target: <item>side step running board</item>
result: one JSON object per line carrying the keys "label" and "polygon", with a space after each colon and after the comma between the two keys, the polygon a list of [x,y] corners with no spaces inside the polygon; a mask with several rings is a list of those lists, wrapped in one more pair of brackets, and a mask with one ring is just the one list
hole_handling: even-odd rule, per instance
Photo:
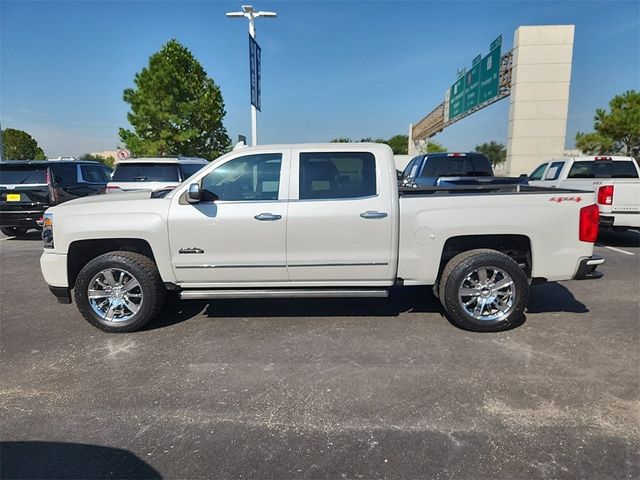
{"label": "side step running board", "polygon": [[238,289],[188,290],[184,290],[180,292],[180,299],[212,299],[223,298],[228,299],[259,298],[312,298],[359,297],[388,297],[389,293],[387,289],[300,289],[250,289],[242,290]]}

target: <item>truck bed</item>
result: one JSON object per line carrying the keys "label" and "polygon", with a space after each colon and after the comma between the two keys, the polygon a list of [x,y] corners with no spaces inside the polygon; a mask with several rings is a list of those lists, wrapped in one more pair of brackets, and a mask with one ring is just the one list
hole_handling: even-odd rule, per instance
{"label": "truck bed", "polygon": [[444,186],[437,186],[429,187],[425,186],[415,187],[408,187],[402,186],[398,188],[400,196],[422,196],[445,195],[476,194],[510,194],[519,193],[540,194],[559,193],[563,194],[582,193],[586,193],[593,194],[593,192],[582,190],[566,189],[514,184],[490,184],[486,185],[466,185]]}

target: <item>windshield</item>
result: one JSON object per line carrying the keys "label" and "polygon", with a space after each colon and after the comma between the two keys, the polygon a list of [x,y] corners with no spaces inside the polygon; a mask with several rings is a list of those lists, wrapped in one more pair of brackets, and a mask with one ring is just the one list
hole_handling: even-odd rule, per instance
{"label": "windshield", "polygon": [[47,183],[46,180],[47,164],[40,165],[28,164],[9,165],[5,164],[0,165],[0,184],[43,184]]}
{"label": "windshield", "polygon": [[116,166],[112,180],[114,182],[179,182],[178,168],[177,164],[165,163],[160,163],[156,164],[150,163],[124,163]]}
{"label": "windshield", "polygon": [[491,176],[493,175],[490,163],[487,158],[482,155],[467,155],[463,156],[428,156],[422,172],[421,177],[434,177],[459,176]]}

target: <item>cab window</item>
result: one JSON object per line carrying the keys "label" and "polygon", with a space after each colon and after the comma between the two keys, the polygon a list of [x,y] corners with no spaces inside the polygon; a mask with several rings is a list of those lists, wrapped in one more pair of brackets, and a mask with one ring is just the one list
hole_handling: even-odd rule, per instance
{"label": "cab window", "polygon": [[562,170],[564,166],[565,162],[552,162],[545,176],[545,180],[549,180],[553,181],[558,179]]}
{"label": "cab window", "polygon": [[300,153],[299,199],[306,199],[359,198],[376,195],[376,180],[375,157],[371,152],[324,152],[322,153]]}
{"label": "cab window", "polygon": [[249,155],[231,160],[221,165],[202,179],[202,187],[206,199],[206,194],[214,194],[222,201],[254,201],[277,200],[279,191],[282,154],[278,153],[264,154]]}
{"label": "cab window", "polygon": [[533,171],[529,177],[529,180],[533,181],[537,181],[542,179],[543,174],[545,170],[548,165],[548,163],[544,163],[538,167]]}

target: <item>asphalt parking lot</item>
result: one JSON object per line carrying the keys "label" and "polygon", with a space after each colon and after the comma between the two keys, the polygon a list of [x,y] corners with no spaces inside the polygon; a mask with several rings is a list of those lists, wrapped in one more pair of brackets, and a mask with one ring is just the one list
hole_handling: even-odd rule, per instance
{"label": "asphalt parking lot", "polygon": [[601,280],[545,284],[532,289],[526,321],[521,327],[504,333],[474,334],[450,326],[428,288],[393,292],[391,299],[335,300],[266,300],[185,302],[169,308],[145,331],[122,335],[104,334],[84,321],[74,306],[59,305],[48,291],[39,271],[40,240],[36,232],[19,239],[0,238],[0,393],[1,477],[8,478],[454,478],[459,479],[640,478],[640,233],[602,233],[596,252],[606,258]]}

